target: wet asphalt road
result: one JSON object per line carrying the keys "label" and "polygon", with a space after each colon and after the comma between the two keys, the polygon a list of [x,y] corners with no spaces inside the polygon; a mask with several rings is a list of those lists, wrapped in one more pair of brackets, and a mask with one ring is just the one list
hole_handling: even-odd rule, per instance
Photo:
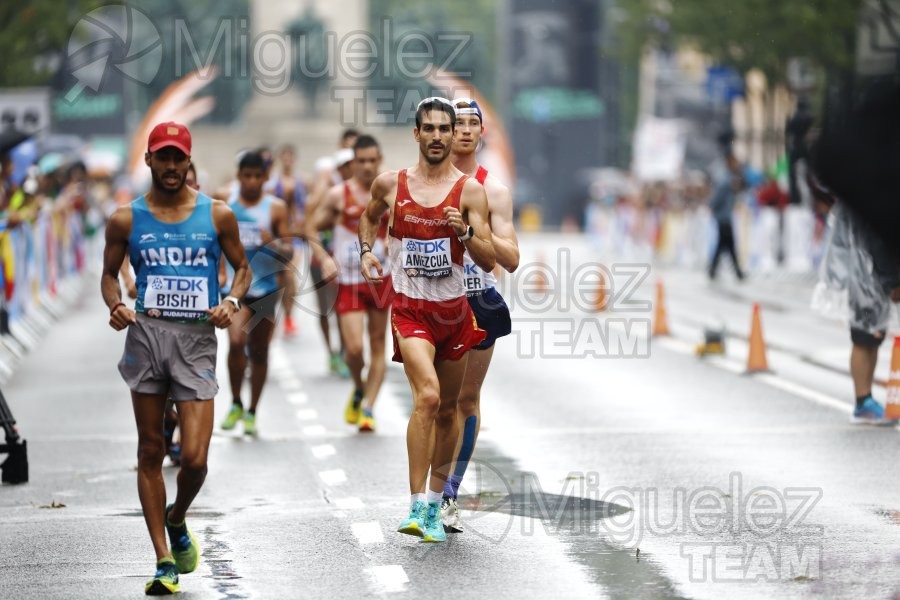
{"label": "wet asphalt road", "polygon": [[[850,394],[844,329],[809,313],[807,280],[784,278],[709,287],[699,274],[654,269],[633,297],[652,299],[656,278],[664,277],[672,338],[642,342],[603,358],[592,356],[590,331],[606,332],[608,345],[620,317],[638,325],[651,314],[631,309],[594,315],[561,300],[539,307],[520,294],[528,282],[507,277],[505,287],[519,290],[514,299],[515,334],[498,344],[483,395],[483,430],[462,501],[467,531],[441,546],[427,546],[393,531],[407,508],[405,431],[411,400],[402,370],[391,368],[377,409],[378,433],[362,436],[341,421],[350,383],[330,376],[312,316],[303,313],[299,337],[275,339],[271,378],[260,409],[258,440],[216,430],[207,482],[188,516],[205,555],[197,572],[181,578],[185,598],[297,598],[418,597],[451,591],[483,597],[630,598],[892,598],[900,589],[900,488],[896,461],[900,431],[848,425]],[[0,598],[138,598],[152,570],[152,555],[135,490],[135,433],[128,394],[115,368],[125,336],[109,329],[94,279],[88,279],[79,301],[22,363],[4,390],[29,445],[30,484],[0,487]],[[750,302],[761,301],[772,375],[743,376]],[[553,264],[558,247],[569,248],[574,265],[595,259],[584,241],[543,237],[523,240],[523,266],[538,256]],[[728,322],[728,356],[701,361],[691,354],[704,321]],[[217,422],[228,408],[228,389],[221,369]],[[557,335],[533,325],[541,321],[558,323]],[[558,331],[582,332],[562,343]],[[166,481],[173,487],[176,469],[168,467]],[[546,294],[563,297],[561,283]]]}

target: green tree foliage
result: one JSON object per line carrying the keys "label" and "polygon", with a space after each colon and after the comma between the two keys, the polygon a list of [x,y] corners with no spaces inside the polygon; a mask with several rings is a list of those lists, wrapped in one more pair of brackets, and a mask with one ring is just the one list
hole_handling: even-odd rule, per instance
{"label": "green tree foliage", "polygon": [[646,42],[654,39],[661,45],[690,44],[723,65],[730,66],[744,73],[754,68],[761,70],[772,84],[786,82],[788,58],[804,57],[831,75],[844,72],[852,67],[855,47],[855,36],[861,0],[630,0],[620,4],[623,16],[623,51],[634,56]]}
{"label": "green tree foliage", "polygon": [[0,4],[0,54],[3,58],[0,64],[0,87],[44,85],[52,78],[66,50],[69,36],[74,26],[83,15],[109,2],[98,0],[69,0],[65,2],[58,0],[3,0]]}
{"label": "green tree foliage", "polygon": [[[370,30],[380,40],[384,30],[384,20],[389,19],[393,46],[406,34],[423,34],[434,42],[434,55],[438,66],[444,65],[456,72],[469,72],[462,78],[470,81],[489,98],[495,97],[495,78],[498,43],[496,32],[497,3],[492,0],[471,0],[455,3],[424,3],[419,0],[370,0]],[[429,88],[424,82],[406,80],[395,66],[389,70],[390,75],[385,78],[383,68],[378,69],[369,84],[382,89],[394,89],[400,98],[406,90],[417,86],[424,94]],[[458,54],[459,39],[441,41],[440,34],[465,35],[467,40],[462,52]],[[424,49],[411,44],[407,49],[412,52]],[[395,51],[392,56],[397,60]]]}

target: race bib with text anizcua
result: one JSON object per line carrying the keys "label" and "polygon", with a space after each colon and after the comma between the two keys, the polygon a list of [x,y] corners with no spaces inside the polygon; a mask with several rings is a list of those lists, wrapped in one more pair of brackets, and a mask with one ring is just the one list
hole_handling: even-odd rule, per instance
{"label": "race bib with text anizcua", "polygon": [[443,278],[450,276],[452,272],[451,249],[450,238],[441,238],[429,240],[419,240],[411,238],[403,238],[401,255],[402,267],[408,277]]}
{"label": "race bib with text anizcua", "polygon": [[208,280],[204,277],[169,276],[153,275],[148,277],[143,303],[145,312],[158,311],[158,316],[169,317],[183,317],[185,313],[205,313],[209,308],[209,297]]}

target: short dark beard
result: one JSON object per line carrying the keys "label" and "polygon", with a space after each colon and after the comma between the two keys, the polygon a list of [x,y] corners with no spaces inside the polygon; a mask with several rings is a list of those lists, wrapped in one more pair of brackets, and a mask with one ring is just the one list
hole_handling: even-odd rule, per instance
{"label": "short dark beard", "polygon": [[444,146],[445,153],[439,158],[432,158],[428,153],[430,145],[422,147],[421,152],[428,163],[432,165],[436,165],[441,163],[449,157],[450,153],[450,146]]}
{"label": "short dark beard", "polygon": [[151,170],[152,181],[153,187],[155,192],[166,195],[175,195],[179,193],[185,185],[187,174],[186,172],[181,178],[180,185],[174,190],[166,188],[162,182],[160,177],[153,171]]}

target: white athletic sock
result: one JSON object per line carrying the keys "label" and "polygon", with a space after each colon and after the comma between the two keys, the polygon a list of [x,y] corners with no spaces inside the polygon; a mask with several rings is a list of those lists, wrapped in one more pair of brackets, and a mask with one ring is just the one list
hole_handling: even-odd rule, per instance
{"label": "white athletic sock", "polygon": [[426,502],[428,503],[435,502],[440,504],[443,494],[443,490],[435,491],[429,489],[426,494]]}
{"label": "white athletic sock", "polygon": [[415,503],[417,501],[427,502],[426,501],[426,494],[422,493],[416,493],[411,495],[411,499],[410,506],[411,508]]}

